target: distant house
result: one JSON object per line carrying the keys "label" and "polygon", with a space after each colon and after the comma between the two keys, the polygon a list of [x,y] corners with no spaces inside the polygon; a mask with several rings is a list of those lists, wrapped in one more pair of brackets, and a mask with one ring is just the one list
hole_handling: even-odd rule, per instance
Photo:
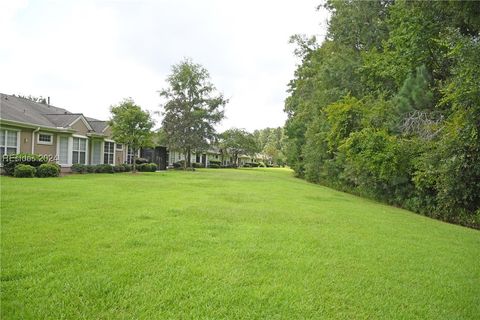
{"label": "distant house", "polygon": [[114,165],[124,163],[131,163],[133,155],[127,147],[115,142],[111,136],[111,132],[107,121],[87,117],[80,113],[73,113],[65,109],[45,104],[33,102],[27,99],[4,94],[0,94],[0,156],[13,153],[32,153],[46,155],[56,162],[62,167],[62,171],[68,171],[73,164],[109,164]]}

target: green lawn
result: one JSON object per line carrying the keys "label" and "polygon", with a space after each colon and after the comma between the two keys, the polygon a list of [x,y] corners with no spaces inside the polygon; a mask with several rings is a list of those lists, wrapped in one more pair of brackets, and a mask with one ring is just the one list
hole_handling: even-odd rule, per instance
{"label": "green lawn", "polygon": [[73,175],[59,178],[27,179],[1,178],[1,319],[146,319],[159,318],[182,319],[251,319],[350,318],[405,319],[478,319],[480,312],[480,231],[449,224],[295,179],[288,169],[248,169],[244,170],[199,170],[195,172],[176,172],[102,175]]}

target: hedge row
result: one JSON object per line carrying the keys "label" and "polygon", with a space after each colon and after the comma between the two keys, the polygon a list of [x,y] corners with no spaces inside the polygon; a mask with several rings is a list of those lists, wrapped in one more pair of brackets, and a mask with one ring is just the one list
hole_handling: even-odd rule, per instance
{"label": "hedge row", "polygon": [[[113,166],[109,164],[90,165],[78,164],[73,164],[70,170],[74,173],[84,174],[87,173],[109,173],[124,172],[128,172],[132,171],[132,165],[126,164],[122,164]],[[143,172],[155,172],[157,169],[157,165],[153,163],[143,163],[136,166],[137,170]]]}

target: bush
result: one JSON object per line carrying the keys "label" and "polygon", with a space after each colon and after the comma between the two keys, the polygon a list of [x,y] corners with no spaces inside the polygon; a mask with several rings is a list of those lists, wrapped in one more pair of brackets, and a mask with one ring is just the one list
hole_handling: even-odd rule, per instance
{"label": "bush", "polygon": [[71,167],[71,171],[74,173],[78,173],[82,174],[87,172],[87,166],[83,164],[73,164]]}
{"label": "bush", "polygon": [[141,164],[137,166],[138,171],[143,172],[155,172],[157,169],[157,165],[154,163],[147,163],[145,164]]}
{"label": "bush", "polygon": [[14,171],[16,166],[20,164],[31,165],[29,166],[38,167],[42,164],[47,163],[49,159],[47,157],[35,154],[25,153],[18,153],[20,154],[8,155],[4,155],[2,158],[3,167],[5,174],[10,176],[14,175]]}
{"label": "bush", "polygon": [[209,160],[209,164],[215,164],[220,166],[221,165],[221,161],[219,160]]}
{"label": "bush", "polygon": [[176,169],[180,169],[184,167],[185,161],[186,160],[180,160],[180,161],[173,163],[173,167]]}
{"label": "bush", "polygon": [[148,163],[149,161],[148,159],[144,158],[137,158],[135,161],[135,162],[137,165],[144,164]]}
{"label": "bush", "polygon": [[58,177],[60,173],[60,166],[56,164],[52,163],[48,163],[44,164],[41,164],[38,168],[36,172],[37,176],[41,178],[50,177]]}
{"label": "bush", "polygon": [[211,168],[219,168],[222,167],[218,164],[214,163],[210,163],[208,167]]}
{"label": "bush", "polygon": [[114,172],[124,172],[125,170],[125,166],[123,165],[115,165],[113,168]]}
{"label": "bush", "polygon": [[100,164],[96,166],[96,168],[95,172],[98,173],[114,173],[113,166],[109,164]]}
{"label": "bush", "polygon": [[32,178],[34,177],[36,172],[36,168],[30,165],[23,164],[19,164],[15,166],[13,175],[18,178]]}
{"label": "bush", "polygon": [[91,173],[95,173],[96,171],[96,165],[87,165],[85,166],[86,172]]}
{"label": "bush", "polygon": [[252,162],[246,162],[244,165],[244,167],[258,167],[259,165],[258,163]]}
{"label": "bush", "polygon": [[121,164],[121,166],[124,168],[124,172],[130,172],[132,170],[132,166],[129,164],[123,163],[125,164]]}
{"label": "bush", "polygon": [[195,162],[193,164],[192,162],[192,167],[195,168],[201,168],[205,167],[204,164]]}

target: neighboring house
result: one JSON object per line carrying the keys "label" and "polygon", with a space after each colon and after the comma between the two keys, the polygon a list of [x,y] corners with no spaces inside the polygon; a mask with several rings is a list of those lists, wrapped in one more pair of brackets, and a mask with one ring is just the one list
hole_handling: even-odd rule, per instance
{"label": "neighboring house", "polygon": [[[190,161],[192,163],[196,163],[200,164],[205,167],[209,167],[210,161],[221,161],[221,151],[215,148],[213,148],[206,151],[192,151]],[[184,156],[183,152],[173,151],[174,150],[167,152],[168,166],[173,166],[173,164],[180,161],[185,160],[185,156]]]}
{"label": "neighboring house", "polygon": [[115,142],[111,137],[111,133],[108,122],[87,117],[80,113],[72,113],[67,110],[49,105],[33,102],[27,99],[4,94],[0,94],[0,156],[12,153],[34,153],[48,156],[62,167],[62,171],[68,171],[72,164],[102,164],[107,163],[112,165],[131,162],[132,155],[126,147]]}

